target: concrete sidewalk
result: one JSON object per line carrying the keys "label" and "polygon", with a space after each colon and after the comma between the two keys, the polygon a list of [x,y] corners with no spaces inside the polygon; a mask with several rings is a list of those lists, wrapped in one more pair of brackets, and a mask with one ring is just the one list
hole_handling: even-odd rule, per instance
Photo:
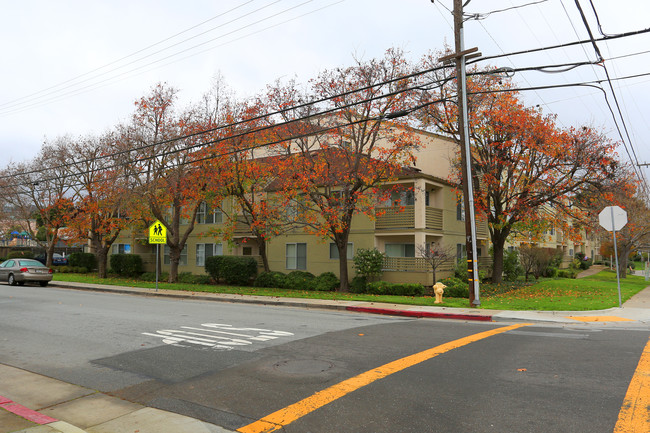
{"label": "concrete sidewalk", "polygon": [[[128,402],[96,391],[9,366],[0,364],[0,433],[134,433],[233,433],[221,427],[177,414]],[[614,328],[620,326],[650,330],[650,286],[628,300],[621,308],[593,311],[504,311],[477,309],[465,309],[430,306],[417,306],[349,301],[340,301],[265,297],[147,289],[116,286],[52,281],[52,287],[140,296],[152,296],[182,299],[296,307],[301,308],[328,309],[409,317],[442,318],[469,321],[497,321],[506,322],[519,321],[589,326],[595,324]]]}
{"label": "concrete sidewalk", "polygon": [[218,426],[173,413],[143,406],[105,395],[97,391],[71,384],[16,368],[0,364],[0,433],[18,432],[27,433],[129,433],[137,432],[142,433],[227,433],[232,432]]}

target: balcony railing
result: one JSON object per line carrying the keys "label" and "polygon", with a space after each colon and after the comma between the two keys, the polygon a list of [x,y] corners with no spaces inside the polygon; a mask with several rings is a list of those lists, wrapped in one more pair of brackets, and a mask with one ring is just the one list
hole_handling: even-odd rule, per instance
{"label": "balcony railing", "polygon": [[436,230],[443,231],[443,210],[426,206],[426,229]]}
{"label": "balcony railing", "polygon": [[[431,267],[425,259],[421,257],[385,257],[383,264],[383,271],[399,271],[404,272],[408,271],[419,272],[427,272],[431,271]],[[488,268],[492,265],[492,261],[491,257],[479,257],[479,268],[482,269]],[[455,260],[451,260],[436,270],[441,271],[449,271],[454,269],[456,265]]]}
{"label": "balcony railing", "polygon": [[376,217],[375,228],[379,230],[384,229],[411,229],[415,228],[415,211],[414,206],[410,205],[411,206],[404,206],[402,211],[397,207],[390,207],[378,208],[378,212],[383,214]]}
{"label": "balcony railing", "polygon": [[[383,214],[376,217],[375,227],[377,230],[388,229],[415,229],[415,205],[404,206],[401,210],[397,207],[388,207],[378,208],[378,212]],[[427,229],[442,231],[443,227],[443,210],[427,206],[425,213],[425,223]]]}
{"label": "balcony railing", "polygon": [[245,221],[238,219],[235,225],[234,231],[234,235],[239,236],[252,236],[252,233],[250,227]]}

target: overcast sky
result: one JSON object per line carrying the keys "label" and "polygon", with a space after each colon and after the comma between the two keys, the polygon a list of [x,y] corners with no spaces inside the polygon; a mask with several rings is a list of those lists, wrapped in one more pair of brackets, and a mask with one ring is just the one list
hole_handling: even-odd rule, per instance
{"label": "overcast sky", "polygon": [[[322,69],[351,65],[354,57],[365,59],[380,57],[389,47],[400,47],[415,61],[428,51],[441,49],[445,43],[453,46],[451,0],[295,0],[105,0],[30,0],[16,1],[0,0],[0,38],[2,62],[0,69],[0,167],[34,157],[44,140],[66,135],[98,134],[131,116],[134,101],[159,82],[165,82],[181,90],[181,104],[197,99],[208,90],[215,75],[220,73],[240,96],[253,95],[277,79],[295,77],[304,82]],[[465,47],[478,46],[484,57],[533,49],[589,38],[574,0],[472,0],[465,10],[483,18],[465,22]],[[600,126],[613,140],[621,141],[614,117],[626,142],[619,150],[622,159],[642,163],[650,162],[648,102],[650,98],[650,75],[637,78],[612,81],[624,121],[619,118],[617,105],[607,83],[603,83],[614,115],[610,112],[602,90],[586,87],[524,92],[526,104],[541,106],[545,113],[555,113],[561,126]],[[650,72],[650,33],[597,43],[612,79]],[[592,0],[605,34],[612,35],[650,27],[650,0]],[[493,66],[526,67],[595,60],[597,56],[591,44],[524,55],[513,55],[488,61]],[[584,66],[567,72],[551,74],[534,71],[517,73],[513,79],[522,87],[575,83],[605,79],[602,66]],[[595,38],[602,38],[590,0],[579,0]]]}

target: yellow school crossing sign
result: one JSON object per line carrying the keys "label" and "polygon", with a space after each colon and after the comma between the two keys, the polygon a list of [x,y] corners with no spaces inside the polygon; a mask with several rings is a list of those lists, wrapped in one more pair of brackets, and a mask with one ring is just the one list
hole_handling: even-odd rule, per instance
{"label": "yellow school crossing sign", "polygon": [[149,228],[149,244],[166,244],[167,238],[167,230],[165,226],[158,220],[152,224]]}

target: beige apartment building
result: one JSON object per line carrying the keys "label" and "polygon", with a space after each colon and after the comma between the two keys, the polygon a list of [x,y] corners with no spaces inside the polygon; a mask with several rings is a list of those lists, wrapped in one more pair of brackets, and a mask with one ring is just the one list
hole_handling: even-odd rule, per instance
{"label": "beige apartment building", "polygon": [[[456,250],[459,259],[465,254],[465,229],[464,214],[454,187],[449,181],[451,162],[456,156],[457,145],[453,140],[431,133],[419,131],[422,146],[418,152],[416,166],[396,182],[410,189],[379,205],[381,212],[374,220],[362,214],[354,216],[349,238],[348,253],[350,278],[354,277],[353,256],[358,249],[376,248],[385,254],[383,280],[394,282],[417,282],[427,285],[433,284],[431,271],[421,254],[421,248],[436,242]],[[232,241],[226,242],[212,234],[224,221],[225,217],[220,210],[211,210],[204,204],[200,208],[194,230],[188,239],[178,271],[204,275],[205,257],[216,255],[258,256],[257,246],[251,237],[250,229],[244,224],[238,223]],[[295,270],[305,270],[317,275],[323,272],[339,273],[338,251],[333,243],[305,233],[302,229],[296,229],[268,240],[267,247],[270,270],[286,273]],[[126,253],[141,254],[147,270],[154,271],[156,245],[147,245],[147,232],[124,231],[113,246],[112,253]],[[576,252],[583,252],[592,257],[598,253],[597,241],[592,238],[579,245],[572,244],[559,233],[554,232],[546,237],[542,246],[561,249],[568,263]],[[479,217],[477,224],[477,247],[479,266],[487,271],[490,267],[489,236],[486,222]],[[164,246],[161,250],[162,271],[169,269],[169,255]],[[437,272],[439,279],[453,273],[453,263]],[[222,205],[227,213],[232,205],[227,198]],[[398,200],[400,204],[399,208],[392,205]]]}

